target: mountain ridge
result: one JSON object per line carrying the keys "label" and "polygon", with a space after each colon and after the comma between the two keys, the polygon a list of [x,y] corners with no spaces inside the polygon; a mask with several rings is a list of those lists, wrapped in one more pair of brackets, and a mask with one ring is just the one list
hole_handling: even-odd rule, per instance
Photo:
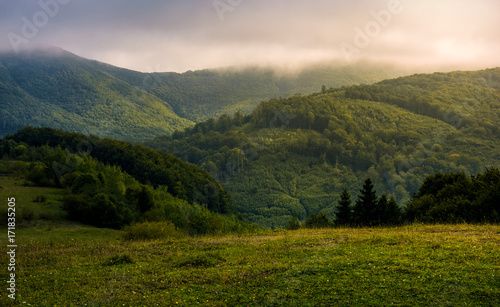
{"label": "mountain ridge", "polygon": [[[146,142],[148,146],[169,152],[185,160],[203,167],[222,182],[234,199],[235,206],[248,220],[270,227],[283,227],[293,215],[303,219],[312,214],[322,212],[331,217],[335,216],[336,202],[344,187],[354,196],[367,177],[372,179],[378,192],[394,197],[402,207],[407,204],[426,176],[439,172],[462,172],[473,175],[489,167],[498,167],[500,163],[500,89],[497,85],[500,80],[500,68],[481,71],[424,74],[383,81],[375,84],[334,88],[306,96],[297,95],[284,99],[273,99],[263,102],[248,116],[237,114],[199,123],[185,131]],[[420,91],[419,83],[431,85],[433,90]],[[407,86],[398,86],[402,82],[407,82]]]}
{"label": "mountain ridge", "polygon": [[165,134],[191,126],[196,122],[219,116],[226,113],[231,114],[239,110],[247,114],[263,100],[292,95],[299,91],[312,92],[320,89],[321,85],[332,86],[380,81],[386,77],[401,74],[392,68],[385,72],[379,72],[374,68],[367,69],[359,66],[324,68],[317,67],[302,76],[288,77],[278,76],[270,69],[256,68],[190,71],[183,73],[144,73],[117,67],[97,61],[83,58],[60,48],[49,47],[39,50],[23,51],[19,53],[0,53],[0,103],[4,106],[0,114],[0,135],[10,134],[27,125],[46,126],[105,137],[136,141]]}

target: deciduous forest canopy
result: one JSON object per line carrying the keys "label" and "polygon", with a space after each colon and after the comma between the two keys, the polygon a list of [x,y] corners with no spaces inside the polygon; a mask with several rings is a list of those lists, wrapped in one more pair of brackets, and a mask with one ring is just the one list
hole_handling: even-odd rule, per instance
{"label": "deciduous forest canopy", "polygon": [[283,226],[293,215],[303,220],[314,213],[323,212],[332,218],[336,210],[336,201],[345,187],[354,196],[367,177],[371,178],[377,191],[394,197],[399,206],[405,206],[427,177],[437,172],[461,172],[472,176],[490,167],[498,167],[500,163],[500,68],[474,72],[458,72],[414,75],[367,85],[332,88],[307,96],[297,95],[284,99],[272,99],[262,103],[248,116],[238,112],[232,116],[224,115],[217,120],[211,119],[169,136],[159,137],[144,144],[171,153],[185,160],[203,167],[222,182],[234,199],[235,207],[249,220],[271,227]]}
{"label": "deciduous forest canopy", "polygon": [[[385,76],[398,74],[397,70],[379,66],[361,65],[330,67],[313,67],[294,77],[277,75],[274,71],[258,68],[196,71],[183,73],[139,73],[84,59],[59,49],[36,53],[35,51],[0,55],[2,118],[2,134],[15,133],[4,138],[5,153],[25,144],[28,148],[42,146],[76,149],[82,142],[91,147],[91,156],[101,163],[118,166],[141,184],[154,188],[165,186],[170,195],[192,204],[202,195],[209,211],[226,214],[237,211],[247,220],[269,227],[284,227],[294,215],[302,222],[314,214],[323,213],[327,219],[335,219],[339,200],[344,190],[355,199],[366,178],[371,178],[377,198],[383,195],[402,209],[408,204],[415,208],[424,208],[413,197],[429,175],[448,173],[483,176],[488,168],[500,167],[500,69],[414,75],[381,81]],[[423,212],[414,215],[415,219],[442,221],[450,219]],[[84,134],[70,133],[44,128],[26,128],[15,132],[26,124],[59,128]],[[144,146],[99,137],[140,141]],[[475,197],[459,203],[476,203]]]}

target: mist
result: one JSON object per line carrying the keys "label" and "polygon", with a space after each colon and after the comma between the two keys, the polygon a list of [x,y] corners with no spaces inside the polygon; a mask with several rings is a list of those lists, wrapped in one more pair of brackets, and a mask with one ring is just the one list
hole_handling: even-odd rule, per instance
{"label": "mist", "polygon": [[350,64],[361,60],[401,65],[420,71],[469,69],[478,69],[500,66],[500,42],[498,38],[500,2],[496,0],[467,1],[463,0],[422,1],[402,0],[313,1],[283,0],[268,1],[258,0],[235,0],[153,1],[123,0],[98,1],[94,0],[27,0],[23,1],[5,1],[0,4],[0,51],[24,50],[44,45],[54,45],[84,57],[143,72],[185,71],[219,67],[242,66],[274,67],[282,71],[297,71],[305,67],[322,62]]}

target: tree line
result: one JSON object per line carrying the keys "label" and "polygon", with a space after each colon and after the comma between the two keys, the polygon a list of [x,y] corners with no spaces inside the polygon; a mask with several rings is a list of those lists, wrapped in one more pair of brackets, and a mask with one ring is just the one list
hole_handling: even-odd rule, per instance
{"label": "tree line", "polygon": [[[18,143],[10,139],[0,140],[0,173],[17,178],[24,178],[23,186],[54,187],[64,189],[62,204],[68,219],[99,227],[118,229],[138,223],[171,223],[179,232],[195,235],[223,233],[238,233],[255,230],[256,226],[243,221],[240,215],[233,211],[223,214],[210,209],[202,198],[186,200],[175,190],[171,193],[168,185],[160,184],[153,186],[149,183],[143,183],[123,170],[122,166],[103,162],[85,152],[80,151],[72,152],[66,147],[44,145],[40,146],[31,146],[26,143]],[[144,168],[145,173],[150,175],[148,168]],[[182,172],[182,164],[177,166]]]}
{"label": "tree line", "polygon": [[[18,146],[24,146],[39,147],[45,145],[52,147],[59,147],[74,152],[79,152],[92,157],[103,163],[119,166],[127,173],[134,177],[141,183],[157,187],[161,185],[167,187],[169,193],[190,203],[202,203],[213,212],[222,213],[234,213],[231,200],[226,190],[206,171],[194,165],[184,162],[180,159],[168,153],[161,152],[141,145],[135,145],[128,142],[82,135],[84,134],[66,132],[50,128],[37,128],[27,127],[20,130],[13,135],[6,136],[3,142],[3,150],[8,154]],[[60,171],[64,173],[64,167]]]}
{"label": "tree line", "polygon": [[312,228],[322,228],[336,226],[378,226],[399,225],[403,223],[421,222],[428,223],[500,223],[500,168],[488,168],[482,173],[472,176],[467,176],[464,172],[437,173],[426,178],[420,188],[407,205],[401,208],[391,196],[389,200],[385,193],[378,197],[370,178],[366,179],[357,199],[353,205],[348,189],[344,189],[338,201],[335,219],[332,221],[322,212],[310,215],[302,225],[297,217],[292,217],[285,228],[293,230],[301,227]]}

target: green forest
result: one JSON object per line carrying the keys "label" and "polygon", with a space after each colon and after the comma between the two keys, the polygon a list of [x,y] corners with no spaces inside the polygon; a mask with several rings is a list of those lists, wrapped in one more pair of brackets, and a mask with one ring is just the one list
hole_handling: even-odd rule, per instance
{"label": "green forest", "polygon": [[348,65],[333,63],[311,67],[298,74],[278,73],[271,69],[251,68],[238,69],[234,68],[193,71],[182,73],[159,72],[155,73],[141,73],[82,58],[58,48],[44,50],[26,51],[15,53],[0,53],[0,137],[29,125],[36,127],[51,127],[70,131],[123,140],[139,141],[191,127],[194,123],[225,114],[232,114],[238,110],[248,114],[262,101],[274,97],[285,97],[298,93],[309,94],[317,91],[322,84],[334,87],[354,84],[371,83],[402,75],[401,71],[389,66],[364,63]]}
{"label": "green forest", "polygon": [[[258,225],[251,225],[234,209],[228,192],[204,170],[165,153],[127,142],[96,138],[49,128],[35,128],[27,127],[0,142],[0,173],[19,178],[25,178],[24,185],[29,186],[59,188],[64,190],[62,208],[66,211],[68,219],[99,227],[121,229],[127,226],[148,227],[149,223],[171,223],[173,232],[180,230],[191,235],[213,234],[224,232],[243,232],[258,229]],[[437,223],[500,223],[500,168],[491,168],[474,176],[468,176],[463,172],[437,173],[427,177],[407,205],[401,208],[393,196],[378,195],[370,178],[366,179],[354,202],[348,190],[344,189],[334,205],[335,214],[333,220],[323,212],[313,212],[301,223],[298,215],[292,215],[284,228],[290,229],[358,226],[391,226],[414,222]],[[45,202],[45,196],[36,196],[36,202]]]}
{"label": "green forest", "polygon": [[371,178],[376,190],[394,199],[401,208],[407,205],[427,176],[439,173],[458,172],[471,176],[500,165],[499,116],[500,101],[499,68],[475,72],[457,72],[444,74],[418,75],[385,81],[369,86],[354,86],[328,89],[324,86],[322,91],[308,96],[297,95],[287,98],[272,99],[261,103],[249,116],[237,111],[233,116],[225,115],[199,123],[193,127],[145,142],[147,146],[171,153],[208,171],[224,185],[233,198],[235,207],[248,220],[270,227],[282,227],[294,216],[303,221],[311,215],[322,212],[329,218],[335,218],[336,202],[345,188],[352,195],[356,195],[366,178]]}
{"label": "green forest", "polygon": [[[399,76],[402,70],[367,63],[313,66],[294,75],[262,68],[204,70],[182,73],[140,73],[85,59],[60,49],[0,55],[0,101],[4,107],[0,115],[3,152],[11,158],[31,163],[42,163],[36,169],[49,177],[44,180],[73,191],[68,199],[73,211],[89,202],[115,205],[118,222],[113,227],[130,223],[152,208],[137,204],[138,195],[154,195],[157,200],[166,196],[155,190],[160,189],[191,206],[200,206],[216,214],[228,214],[268,228],[286,227],[293,218],[295,225],[316,217],[330,225],[336,223],[340,199],[350,196],[354,205],[368,177],[377,193],[372,204],[387,203],[395,215],[389,221],[366,220],[353,217],[341,222],[349,224],[398,223],[410,219],[422,221],[487,221],[488,217],[462,216],[454,211],[453,216],[440,217],[439,209],[430,209],[437,200],[418,193],[426,178],[440,174],[460,174],[466,178],[488,176],[500,163],[500,69],[414,75],[381,81],[389,76]],[[117,167],[138,183],[124,183],[123,195],[96,196],[97,186],[108,182],[104,175],[108,166]],[[94,171],[88,173],[67,175],[67,164],[80,157]],[[452,201],[448,207],[482,206],[477,199],[468,196]],[[59,148],[58,153],[36,153],[35,148]],[[86,194],[77,188],[83,181],[94,187]],[[76,210],[72,215],[82,217],[86,214]],[[404,210],[421,208],[412,214]],[[46,154],[55,161],[44,161]],[[349,211],[345,205],[341,215]]]}
{"label": "green forest", "polygon": [[122,141],[93,137],[47,128],[35,128],[27,127],[1,141],[0,154],[3,158],[0,173],[26,179],[25,186],[52,187],[64,189],[63,207],[70,219],[100,227],[120,229],[127,225],[140,222],[170,222],[178,229],[193,235],[224,232],[241,231],[255,227],[243,221],[241,217],[234,209],[227,191],[205,171],[191,164],[186,163],[175,157],[152,149]]}

